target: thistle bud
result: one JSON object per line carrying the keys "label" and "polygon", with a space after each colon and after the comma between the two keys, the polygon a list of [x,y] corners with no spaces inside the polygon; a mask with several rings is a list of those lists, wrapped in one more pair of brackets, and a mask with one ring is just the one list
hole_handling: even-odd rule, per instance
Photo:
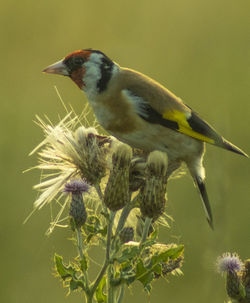
{"label": "thistle bud", "polygon": [[168,163],[166,154],[158,151],[153,151],[155,152],[150,153],[147,161],[147,165],[145,174],[146,178],[144,186],[142,187],[139,195],[140,207],[141,212],[143,216],[151,218],[155,220],[164,212],[166,200],[166,188],[167,178],[166,180],[167,168]]}
{"label": "thistle bud", "polygon": [[72,194],[72,198],[71,200],[69,214],[73,220],[73,224],[71,224],[77,228],[79,228],[85,224],[87,218],[87,214],[82,195],[83,193],[88,191],[89,187],[90,186],[86,183],[78,180],[73,180],[65,185],[64,192],[67,192]]}
{"label": "thistle bud", "polygon": [[242,267],[242,263],[238,255],[236,254],[224,253],[221,258],[220,256],[217,260],[217,265],[219,272],[224,273],[225,271],[226,275],[226,287],[228,295],[231,298],[237,300],[241,298],[241,292],[242,286],[239,272],[241,271]]}
{"label": "thistle bud", "polygon": [[245,288],[246,294],[246,299],[250,301],[250,259],[249,259],[245,261],[244,266],[242,277],[242,281]]}
{"label": "thistle bud", "polygon": [[112,156],[112,167],[108,181],[105,189],[104,198],[104,203],[111,211],[116,211],[124,207],[129,201],[129,169],[132,156],[132,152],[131,148],[127,145],[123,144],[118,144],[115,148],[114,152]]}
{"label": "thistle bud", "polygon": [[126,243],[130,241],[133,241],[134,237],[134,231],[133,227],[126,227],[122,229],[122,232],[121,230],[119,237],[120,235],[120,240],[122,243]]}

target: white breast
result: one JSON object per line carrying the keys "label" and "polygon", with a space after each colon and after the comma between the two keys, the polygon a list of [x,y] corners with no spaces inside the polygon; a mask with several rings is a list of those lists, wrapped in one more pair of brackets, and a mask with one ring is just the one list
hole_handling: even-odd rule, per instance
{"label": "white breast", "polygon": [[111,121],[115,118],[112,112],[110,112],[109,108],[105,106],[100,102],[96,102],[92,100],[90,103],[93,109],[95,115],[97,119],[97,120],[104,129],[107,129],[110,122]]}

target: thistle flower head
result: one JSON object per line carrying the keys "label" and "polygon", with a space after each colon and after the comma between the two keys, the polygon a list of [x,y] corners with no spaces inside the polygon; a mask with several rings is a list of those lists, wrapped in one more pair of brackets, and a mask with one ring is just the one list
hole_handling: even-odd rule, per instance
{"label": "thistle flower head", "polygon": [[[110,150],[110,138],[99,135],[93,127],[89,128],[82,126],[78,116],[70,111],[55,127],[47,118],[47,121],[37,117],[37,123],[43,130],[45,138],[30,154],[37,152],[39,159],[39,164],[35,167],[41,170],[41,182],[33,187],[41,193],[34,203],[35,209],[39,209],[54,200],[59,208],[59,211],[51,225],[48,234],[52,231],[55,226],[60,225],[62,221],[68,218],[61,219],[62,215],[69,201],[69,197],[63,195],[63,192],[84,192],[88,191],[89,187],[86,182],[74,181],[68,182],[75,179],[85,179],[90,185],[96,185],[100,183],[101,179],[105,176],[107,168],[107,157]],[[61,201],[63,197],[64,201]]]}
{"label": "thistle flower head", "polygon": [[222,256],[218,257],[217,262],[217,268],[220,273],[229,272],[238,272],[242,270],[242,266],[243,266],[242,262],[239,257],[238,254],[234,253],[233,254],[229,253],[224,253]]}
{"label": "thistle flower head", "polygon": [[51,202],[62,190],[67,181],[73,178],[80,177],[86,179],[89,184],[97,184],[105,174],[107,165],[106,158],[109,148],[104,144],[99,144],[99,142],[103,142],[104,137],[98,136],[96,130],[93,128],[86,128],[82,126],[78,127],[79,125],[78,117],[76,116],[72,118],[69,113],[65,118],[60,121],[58,125],[54,126],[45,122],[37,116],[38,122],[45,134],[45,139],[31,154],[42,148],[38,153],[39,157],[39,164],[36,168],[49,172],[47,175],[43,173],[41,183],[35,186],[34,188],[42,192],[34,204],[36,208],[41,208],[47,203]]}

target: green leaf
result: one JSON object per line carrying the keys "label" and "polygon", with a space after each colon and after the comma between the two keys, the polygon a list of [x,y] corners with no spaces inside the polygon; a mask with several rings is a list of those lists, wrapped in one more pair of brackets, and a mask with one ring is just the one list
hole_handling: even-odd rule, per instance
{"label": "green leaf", "polygon": [[175,259],[182,255],[184,251],[184,245],[180,245],[174,248],[170,248],[168,251],[168,254],[171,259]]}
{"label": "green leaf", "polygon": [[153,255],[151,259],[152,265],[154,265],[161,262],[168,262],[168,260],[169,258],[174,259],[178,258],[179,256],[183,254],[184,250],[184,246],[182,245],[178,245],[180,246],[169,248],[169,249],[159,253],[156,251],[154,255]]}
{"label": "green leaf", "polygon": [[106,236],[107,232],[107,226],[102,227],[100,219],[97,216],[93,215],[89,217],[83,228],[87,235],[87,240],[86,238],[87,243],[89,243],[93,236],[98,235],[96,234],[101,234],[102,236]]}
{"label": "green leaf", "polygon": [[60,256],[56,254],[55,253],[54,259],[56,267],[58,273],[64,281],[67,277],[72,277],[74,278],[77,271],[75,268],[70,265],[66,266],[63,262],[63,258]]}
{"label": "green leaf", "polygon": [[107,302],[107,296],[104,292],[104,288],[106,284],[106,275],[104,275],[101,280],[95,292],[95,296],[98,303],[103,303]]}
{"label": "green leaf", "polygon": [[134,268],[134,262],[132,262],[129,260],[126,262],[124,262],[118,266],[116,266],[116,271],[114,275],[114,279],[112,279],[112,285],[117,286],[121,285],[123,283],[127,283],[125,284],[129,285],[135,281],[136,277],[135,271]]}
{"label": "green leaf", "polygon": [[153,270],[155,274],[163,275],[162,274],[162,268],[161,264],[158,264],[154,266]]}
{"label": "green leaf", "polygon": [[73,291],[78,289],[79,288],[83,289],[84,287],[83,282],[80,280],[71,279],[70,284],[70,291]]}
{"label": "green leaf", "polygon": [[152,291],[151,290],[151,284],[149,284],[153,281],[154,277],[154,273],[152,271],[145,267],[141,259],[139,259],[139,261],[136,266],[136,279],[142,283],[144,287],[144,289],[148,292]]}
{"label": "green leaf", "polygon": [[121,263],[126,262],[132,259],[136,256],[138,255],[139,251],[139,247],[137,246],[131,246],[133,247],[128,247],[126,248],[122,251],[120,256],[115,258],[115,260],[121,264]]}

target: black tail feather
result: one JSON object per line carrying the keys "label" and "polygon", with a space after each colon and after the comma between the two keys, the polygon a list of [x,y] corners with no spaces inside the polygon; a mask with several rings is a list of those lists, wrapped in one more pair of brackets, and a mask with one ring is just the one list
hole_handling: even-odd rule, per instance
{"label": "black tail feather", "polygon": [[213,228],[214,230],[213,225],[213,220],[212,213],[209,201],[208,196],[205,185],[206,184],[202,181],[197,177],[198,178],[195,178],[196,183],[198,187],[202,200],[208,223],[212,230]]}

